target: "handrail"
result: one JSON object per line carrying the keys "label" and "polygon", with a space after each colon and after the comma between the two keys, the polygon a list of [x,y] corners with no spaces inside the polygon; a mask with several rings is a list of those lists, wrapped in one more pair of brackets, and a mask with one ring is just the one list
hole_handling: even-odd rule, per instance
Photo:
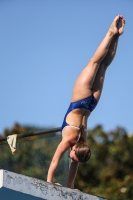
{"label": "handrail", "polygon": [[[57,132],[61,131],[61,127],[56,128],[47,130],[46,130],[31,132],[30,132],[19,134],[18,133],[17,138],[21,138],[33,136],[36,136],[45,134]],[[4,138],[0,138],[0,142],[2,142],[7,141],[7,137],[2,137]]]}

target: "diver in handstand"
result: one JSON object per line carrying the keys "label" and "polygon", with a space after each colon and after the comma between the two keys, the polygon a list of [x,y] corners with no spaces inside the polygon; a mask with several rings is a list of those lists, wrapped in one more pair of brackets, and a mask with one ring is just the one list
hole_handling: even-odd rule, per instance
{"label": "diver in handstand", "polygon": [[58,146],[56,150],[50,165],[48,172],[47,178],[47,182],[53,182],[53,178],[56,170],[58,166],[59,161],[63,154],[70,148],[71,150],[69,156],[71,159],[70,171],[69,174],[67,187],[72,188],[76,174],[78,168],[79,162],[84,162],[88,161],[91,155],[91,150],[86,142],[87,138],[87,120],[91,113],[94,109],[98,103],[101,95],[105,76],[106,69],[110,65],[113,60],[116,53],[119,36],[123,34],[124,30],[125,21],[123,15],[117,15],[114,19],[107,33],[99,46],[93,56],[90,60],[87,65],[82,71],[78,77],[75,83],[73,91],[70,105],[64,119],[61,130],[62,132],[62,140]]}

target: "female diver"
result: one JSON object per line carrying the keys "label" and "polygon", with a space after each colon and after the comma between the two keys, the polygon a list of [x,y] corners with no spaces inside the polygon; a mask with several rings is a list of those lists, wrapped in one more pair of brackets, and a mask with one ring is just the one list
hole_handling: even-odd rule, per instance
{"label": "female diver", "polygon": [[61,130],[62,130],[62,140],[58,146],[56,150],[50,165],[48,172],[47,178],[47,182],[53,183],[54,174],[58,166],[59,161],[62,155],[71,147],[71,150],[69,156],[71,159],[70,171],[69,174],[67,187],[72,188],[78,167],[79,162],[84,162],[88,161],[91,155],[90,149],[86,142],[87,138],[87,120],[91,113],[98,103],[102,91],[105,74],[107,68],[113,60],[116,53],[117,46],[119,37],[124,32],[124,28],[125,22],[123,15],[117,15],[114,19],[106,35],[87,65],[82,71],[78,77],[75,83],[73,91],[70,105],[64,119]]}

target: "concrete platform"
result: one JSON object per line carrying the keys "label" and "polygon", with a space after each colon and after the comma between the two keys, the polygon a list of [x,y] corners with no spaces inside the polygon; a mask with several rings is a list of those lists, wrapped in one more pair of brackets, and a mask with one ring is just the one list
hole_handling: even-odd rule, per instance
{"label": "concrete platform", "polygon": [[51,184],[41,180],[15,173],[0,169],[0,200],[42,200],[40,199],[49,200],[67,200],[65,199],[72,200],[107,200],[107,199],[91,195],[78,191],[64,187],[58,186],[54,184]]}

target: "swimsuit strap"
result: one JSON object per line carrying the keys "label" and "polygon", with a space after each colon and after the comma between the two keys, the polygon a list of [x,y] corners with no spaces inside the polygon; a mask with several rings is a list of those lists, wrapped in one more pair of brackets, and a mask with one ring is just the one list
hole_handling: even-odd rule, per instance
{"label": "swimsuit strap", "polygon": [[[69,124],[63,128],[62,131],[62,135],[63,133],[64,128],[69,126],[75,128],[79,129],[80,131],[80,127],[75,126],[73,125],[69,125]],[[77,141],[78,142],[81,136],[81,132],[79,132],[79,135]]]}
{"label": "swimsuit strap", "polygon": [[81,128],[73,125],[68,124],[70,125],[67,125],[75,128],[79,129]]}
{"label": "swimsuit strap", "polygon": [[79,129],[81,128],[73,125],[67,124],[63,127],[62,131],[63,133],[64,128],[69,126]]}

